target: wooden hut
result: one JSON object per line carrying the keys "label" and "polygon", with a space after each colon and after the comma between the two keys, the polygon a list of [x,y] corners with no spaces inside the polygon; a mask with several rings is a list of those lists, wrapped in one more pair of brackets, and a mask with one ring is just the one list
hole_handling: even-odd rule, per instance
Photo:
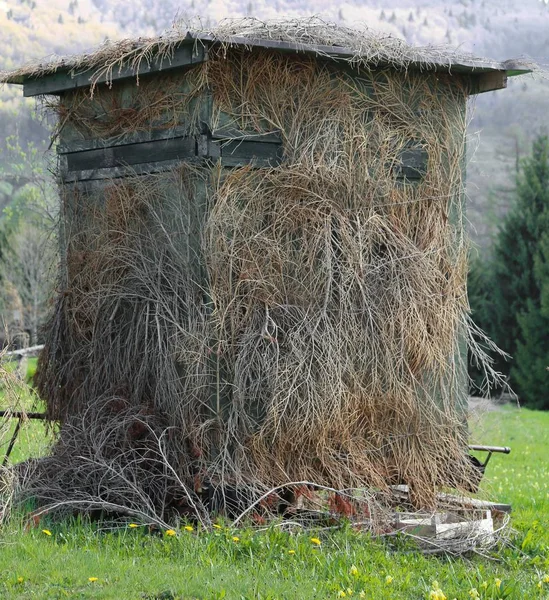
{"label": "wooden hut", "polygon": [[529,71],[523,64],[492,61],[433,48],[414,48],[387,36],[329,25],[318,20],[265,23],[249,19],[222,25],[213,32],[174,29],[162,37],[109,44],[90,54],[27,67],[3,77],[9,83],[23,84],[24,96],[46,96],[59,121],[54,137],[59,160],[61,258],[59,292],[39,366],[38,385],[50,418],[62,424],[54,454],[38,463],[31,479],[34,495],[51,502],[69,498],[86,506],[132,506],[143,510],[207,511],[217,504],[216,489],[249,499],[290,482],[307,481],[337,489],[364,488],[387,489],[391,484],[408,483],[415,505],[432,506],[439,485],[466,486],[474,475],[467,457],[465,414],[467,387],[465,361],[470,328],[466,295],[467,245],[464,223],[464,179],[467,99],[472,95],[504,88],[508,77]]}

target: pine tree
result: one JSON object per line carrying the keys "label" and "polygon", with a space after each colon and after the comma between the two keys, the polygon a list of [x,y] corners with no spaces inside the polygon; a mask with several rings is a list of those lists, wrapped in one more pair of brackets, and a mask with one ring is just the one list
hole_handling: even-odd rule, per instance
{"label": "pine tree", "polygon": [[517,191],[516,204],[506,218],[498,236],[494,251],[491,280],[492,296],[492,313],[486,316],[487,322],[482,324],[501,349],[515,357],[511,365],[498,361],[497,367],[511,376],[511,384],[523,402],[539,408],[549,408],[549,372],[547,368],[549,364],[549,137],[540,135],[534,142],[531,156],[523,162],[517,181]]}
{"label": "pine tree", "polygon": [[[549,253],[549,202],[539,217],[537,223],[540,233],[534,257],[533,277],[534,283],[538,288],[538,296],[528,299],[526,310],[518,318],[521,336],[517,346],[516,363],[511,372],[526,403],[534,408],[549,409]],[[548,151],[544,159],[549,162]]]}
{"label": "pine tree", "polygon": [[[531,276],[531,270],[524,267],[528,264],[532,265],[533,260],[531,255],[528,231],[519,211],[515,209],[506,218],[499,232],[494,252],[494,261],[489,279],[492,290],[492,310],[485,316],[487,323],[482,324],[499,347],[514,358],[520,333],[517,316],[526,310],[526,300],[530,294],[535,293]],[[505,374],[509,376],[511,365],[500,357],[495,357],[496,368]]]}
{"label": "pine tree", "polygon": [[516,364],[511,370],[511,380],[522,402],[532,408],[549,409],[549,311],[542,310],[536,301],[530,299],[527,303],[527,311],[518,317],[521,330],[521,334],[525,341],[519,341],[516,353]]}

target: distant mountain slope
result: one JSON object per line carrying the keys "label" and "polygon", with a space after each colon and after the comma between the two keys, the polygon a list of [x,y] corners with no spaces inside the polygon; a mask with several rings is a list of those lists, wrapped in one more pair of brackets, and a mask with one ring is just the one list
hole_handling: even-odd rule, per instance
{"label": "distant mountain slope", "polygon": [[[176,0],[118,0],[0,0],[0,69],[8,69],[27,61],[54,53],[63,54],[81,51],[99,43],[104,39],[153,34],[169,27],[175,18],[187,20],[202,14],[202,23],[207,26],[223,18],[249,15],[260,18],[290,17],[316,14],[349,26],[359,22],[402,38],[413,44],[452,44],[479,55],[500,59],[529,55],[541,64],[549,64],[549,7],[538,0],[462,0],[450,4],[442,0],[378,0],[346,1],[336,6],[331,0],[196,0],[184,2]],[[485,94],[476,100],[476,112],[471,124],[470,156],[468,192],[470,197],[469,217],[474,235],[485,246],[497,224],[498,217],[508,204],[513,190],[516,159],[527,152],[531,138],[548,123],[547,112],[548,87],[546,81],[524,78],[511,82],[508,91]],[[5,136],[18,132],[24,138],[38,140],[45,137],[44,129],[32,119],[28,102],[23,103],[18,91],[5,89],[0,92],[0,126]]]}
{"label": "distant mountain slope", "polygon": [[[119,29],[115,24],[103,22],[101,11],[89,0],[0,0],[0,70],[8,70],[31,60],[39,59],[49,55],[80,51],[94,46],[100,43],[108,36],[114,37],[118,35]],[[0,173],[7,170],[9,175],[13,174],[13,156],[7,156],[4,140],[8,137],[12,143],[18,142],[25,149],[30,141],[41,149],[49,135],[48,130],[34,110],[35,104],[33,100],[22,98],[21,90],[14,86],[4,86],[0,91]]]}
{"label": "distant mountain slope", "polygon": [[358,0],[339,3],[327,0],[194,0],[184,3],[174,0],[165,0],[161,3],[150,0],[93,0],[96,7],[100,9],[106,20],[115,22],[127,32],[141,33],[147,28],[160,29],[168,27],[176,16],[189,19],[199,14],[211,21],[243,15],[249,15],[261,18],[276,18],[280,16],[318,15],[350,25],[360,22],[402,37],[415,44],[448,44],[463,45],[465,50],[502,59],[524,54],[546,60],[549,47],[549,7],[538,0],[462,0],[450,3],[443,0]]}
{"label": "distant mountain slope", "polygon": [[60,54],[100,43],[108,35],[117,35],[118,27],[101,22],[101,12],[90,0],[79,0],[72,2],[65,0],[34,0],[28,1],[0,0],[0,26],[2,33],[0,40],[0,59],[2,68],[9,69],[31,58],[35,59],[48,54],[55,53]]}

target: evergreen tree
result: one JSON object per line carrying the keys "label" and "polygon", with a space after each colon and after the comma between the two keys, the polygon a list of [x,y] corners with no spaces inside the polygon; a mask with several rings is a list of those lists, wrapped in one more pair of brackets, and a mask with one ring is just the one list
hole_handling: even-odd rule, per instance
{"label": "evergreen tree", "polygon": [[538,288],[538,296],[528,299],[526,309],[518,318],[521,334],[521,338],[517,344],[516,363],[511,372],[526,403],[535,408],[549,409],[549,203],[547,203],[538,220],[537,224],[540,234],[534,257],[533,279]]}
{"label": "evergreen tree", "polygon": [[[527,298],[535,292],[532,277],[532,270],[533,260],[528,230],[519,211],[515,208],[507,217],[499,232],[494,251],[494,259],[489,279],[489,284],[492,289],[491,309],[484,312],[485,321],[481,326],[486,329],[492,338],[500,348],[513,357],[515,356],[520,335],[520,328],[517,316],[526,310]],[[500,357],[495,357],[495,367],[506,375],[510,374],[511,364]],[[530,264],[530,268],[525,267]]]}
{"label": "evergreen tree", "polygon": [[534,142],[531,156],[523,162],[517,181],[517,191],[516,204],[506,218],[497,238],[491,270],[491,312],[480,316],[486,320],[482,325],[501,349],[513,356],[512,364],[496,358],[497,366],[502,372],[510,374],[511,384],[523,402],[537,408],[549,408],[549,291],[549,137],[540,135]]}

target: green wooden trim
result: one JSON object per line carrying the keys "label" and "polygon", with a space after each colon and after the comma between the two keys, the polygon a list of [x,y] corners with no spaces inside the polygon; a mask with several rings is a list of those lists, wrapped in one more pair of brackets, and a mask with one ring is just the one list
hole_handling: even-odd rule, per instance
{"label": "green wooden trim", "polygon": [[[222,166],[235,167],[250,164],[257,168],[272,167],[281,164],[283,157],[280,137],[273,133],[262,135],[233,130],[230,134],[241,137],[228,138],[229,130],[223,132],[223,137],[215,138],[220,132],[208,133],[197,136],[180,135],[185,132],[185,128],[177,128],[167,131],[136,134],[132,137],[134,143],[127,143],[130,138],[116,139],[114,145],[106,145],[114,140],[97,140],[89,142],[68,144],[61,147],[59,154],[61,181],[72,181],[107,178],[156,172],[159,166],[172,166],[180,162],[221,161]],[[427,170],[428,153],[422,146],[410,146],[402,151],[399,162],[393,166],[393,172],[396,179],[403,182],[414,182],[424,177]]]}
{"label": "green wooden trim", "polygon": [[99,69],[95,67],[81,72],[65,71],[58,70],[54,73],[26,79],[23,83],[23,93],[25,97],[60,93],[84,87],[89,87],[93,82],[97,84],[123,80],[167,70],[190,68],[206,61],[208,57],[207,47],[203,44],[195,44],[185,43],[175,49],[171,57],[160,58],[157,56],[153,61],[142,60],[138,67],[128,66],[114,69],[110,75],[103,75],[95,81],[94,74]]}
{"label": "green wooden trim", "polygon": [[471,74],[468,77],[468,95],[476,95],[487,92],[505,88],[507,87],[507,82],[509,75],[509,73],[503,70],[501,71],[493,71],[485,73]]}
{"label": "green wooden trim", "polygon": [[506,88],[508,76],[507,72],[503,71],[494,71],[496,72],[485,73],[481,75],[477,76],[476,89],[476,93],[478,94],[490,91]]}
{"label": "green wooden trim", "polygon": [[[63,155],[95,149],[101,149],[132,144],[183,137],[192,135],[188,126],[179,126],[162,130],[140,131],[110,138],[101,138],[97,139],[72,141],[68,143],[60,143],[57,147],[57,153]],[[264,134],[253,131],[241,130],[234,128],[213,130],[209,135],[211,139],[223,142],[232,140],[253,141],[281,144],[281,135],[273,132]],[[204,133],[208,135],[208,127],[204,121],[201,128]]]}
{"label": "green wooden trim", "polygon": [[233,167],[251,165],[257,168],[274,167],[282,162],[282,145],[270,142],[262,142],[259,137],[253,140],[241,139],[224,141],[212,139],[211,135],[205,134],[198,136],[183,136],[175,138],[153,140],[137,143],[89,149],[62,153],[59,157],[61,182],[81,181],[105,179],[157,172],[170,168],[182,162],[195,163],[220,161],[222,166]]}
{"label": "green wooden trim", "polygon": [[173,127],[162,130],[140,131],[109,138],[102,138],[87,140],[80,140],[57,144],[57,154],[67,154],[95,149],[99,149],[159,140],[167,140],[172,138],[188,136],[190,134],[189,127],[185,126],[178,127]]}
{"label": "green wooden trim", "polygon": [[[342,63],[349,63],[369,69],[387,69],[432,71],[473,74],[486,73],[497,71],[506,71],[509,77],[532,72],[533,68],[532,63],[519,59],[513,59],[502,62],[491,60],[449,54],[440,56],[438,61],[431,58],[424,59],[419,52],[414,60],[405,60],[399,65],[389,58],[378,55],[368,60],[351,48],[335,46],[268,39],[248,38],[237,36],[228,36],[221,39],[212,34],[189,30],[186,35],[176,42],[177,46],[175,54],[182,48],[190,48],[196,53],[209,46],[218,46],[222,44],[246,49],[251,51],[255,48],[264,48],[283,53],[302,53]],[[78,59],[69,59],[59,65],[53,64],[49,67],[53,72],[34,78],[23,75],[6,76],[3,82],[28,85],[25,95],[34,95],[48,93],[58,93],[66,88],[57,89],[53,82],[61,83],[65,80],[73,81],[75,77],[74,70],[78,69]],[[167,68],[159,61],[153,59],[150,65],[144,64],[143,73],[151,73]],[[145,47],[145,42],[136,39],[134,47],[136,55]],[[156,53],[163,40],[159,38],[158,44],[149,50],[149,55]],[[49,81],[44,87],[35,85],[40,80]],[[89,85],[90,68],[85,76],[89,79],[84,85]],[[169,63],[176,67],[177,57]],[[137,74],[130,68],[130,76]],[[70,84],[69,89],[75,86]]]}
{"label": "green wooden trim", "polygon": [[230,46],[240,47],[250,50],[259,47],[286,53],[308,54],[320,58],[349,62],[353,65],[362,66],[376,70],[385,69],[431,71],[451,73],[465,73],[478,74],[496,71],[508,71],[510,75],[518,75],[532,72],[532,65],[521,59],[511,59],[503,62],[482,58],[455,55],[441,56],[438,61],[431,59],[422,59],[420,55],[416,60],[404,61],[402,65],[396,65],[394,60],[379,58],[368,61],[363,65],[360,57],[354,49],[346,47],[330,45],[303,43],[296,41],[284,41],[272,39],[248,38],[235,35],[220,39],[213,34],[189,31],[186,36],[185,40],[194,40],[212,45],[224,44]]}
{"label": "green wooden trim", "polygon": [[66,154],[68,171],[81,171],[85,169],[99,169],[133,165],[166,160],[183,160],[196,156],[196,142],[195,138],[186,137],[167,140],[160,140],[95,149]]}

